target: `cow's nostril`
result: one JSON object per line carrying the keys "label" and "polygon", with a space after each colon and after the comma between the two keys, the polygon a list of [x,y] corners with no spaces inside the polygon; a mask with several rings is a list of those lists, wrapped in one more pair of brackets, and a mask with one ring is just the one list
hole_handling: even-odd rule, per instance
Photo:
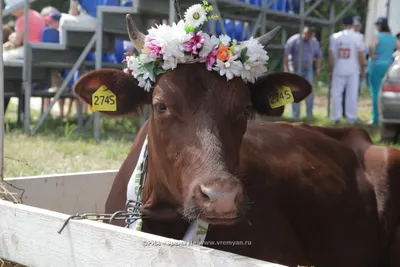
{"label": "cow's nostril", "polygon": [[212,194],[212,190],[203,185],[200,185],[200,191],[201,195],[205,201],[211,201],[212,197],[211,198]]}

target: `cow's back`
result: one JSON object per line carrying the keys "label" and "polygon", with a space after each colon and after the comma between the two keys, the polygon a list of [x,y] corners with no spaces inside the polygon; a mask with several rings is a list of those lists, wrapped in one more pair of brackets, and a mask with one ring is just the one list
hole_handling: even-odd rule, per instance
{"label": "cow's back", "polygon": [[[307,263],[307,259],[317,266],[375,266],[379,258],[379,225],[376,207],[377,207],[374,188],[367,178],[354,150],[344,143],[312,130],[285,124],[249,122],[242,146],[241,163],[246,191],[252,204],[252,210],[250,217],[258,218],[263,217],[256,228],[263,229],[264,234],[262,238],[276,250],[285,251],[286,247],[298,245],[298,252],[291,255],[301,254],[298,259],[289,257],[279,259],[293,265]],[[287,233],[290,233],[290,238],[283,240]]]}

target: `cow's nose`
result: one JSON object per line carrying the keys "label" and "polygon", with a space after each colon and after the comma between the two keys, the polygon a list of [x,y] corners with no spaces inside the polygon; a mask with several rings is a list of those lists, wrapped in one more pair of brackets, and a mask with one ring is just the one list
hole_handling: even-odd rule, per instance
{"label": "cow's nose", "polygon": [[234,183],[227,182],[223,183],[214,183],[203,184],[199,186],[200,195],[198,199],[200,205],[207,210],[217,214],[222,214],[235,213],[237,210],[237,205],[242,198],[243,191],[242,187],[240,183]]}

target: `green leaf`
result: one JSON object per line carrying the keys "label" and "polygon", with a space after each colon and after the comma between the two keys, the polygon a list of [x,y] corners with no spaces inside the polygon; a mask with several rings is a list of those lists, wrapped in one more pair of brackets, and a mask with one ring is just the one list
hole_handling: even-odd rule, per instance
{"label": "green leaf", "polygon": [[150,62],[152,63],[143,64],[143,67],[146,72],[153,73],[153,71],[156,66],[155,64],[157,63],[154,62]]}
{"label": "green leaf", "polygon": [[249,59],[249,55],[248,57],[247,54],[248,48],[246,47],[242,49],[241,53],[240,60],[243,64],[245,62]]}
{"label": "green leaf", "polygon": [[233,55],[234,51],[234,44],[232,44],[229,48]]}
{"label": "green leaf", "polygon": [[186,33],[195,32],[196,30],[196,28],[190,25],[185,25],[185,29]]}
{"label": "green leaf", "polygon": [[157,76],[166,72],[167,71],[161,68],[156,68],[155,71],[155,76]]}

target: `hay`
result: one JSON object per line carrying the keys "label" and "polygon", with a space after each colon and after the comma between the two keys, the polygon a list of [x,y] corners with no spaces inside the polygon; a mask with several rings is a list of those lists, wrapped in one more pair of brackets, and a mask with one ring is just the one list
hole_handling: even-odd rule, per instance
{"label": "hay", "polygon": [[[0,182],[0,200],[2,200],[9,201],[15,203],[19,203],[19,202],[14,196],[18,194],[10,192],[7,188],[7,183],[3,182]],[[26,266],[13,262],[7,261],[0,258],[0,267],[26,267]]]}
{"label": "hay", "polygon": [[12,262],[3,260],[0,257],[0,267],[26,267],[28,266],[21,265],[17,263]]}
{"label": "hay", "polygon": [[[0,180],[0,200],[4,200],[9,201],[15,203],[19,203],[19,202],[15,197],[16,193],[14,193],[10,192],[7,188],[7,184],[5,182],[1,182]],[[1,261],[0,263],[1,264]],[[1,267],[1,265],[0,266]]]}

